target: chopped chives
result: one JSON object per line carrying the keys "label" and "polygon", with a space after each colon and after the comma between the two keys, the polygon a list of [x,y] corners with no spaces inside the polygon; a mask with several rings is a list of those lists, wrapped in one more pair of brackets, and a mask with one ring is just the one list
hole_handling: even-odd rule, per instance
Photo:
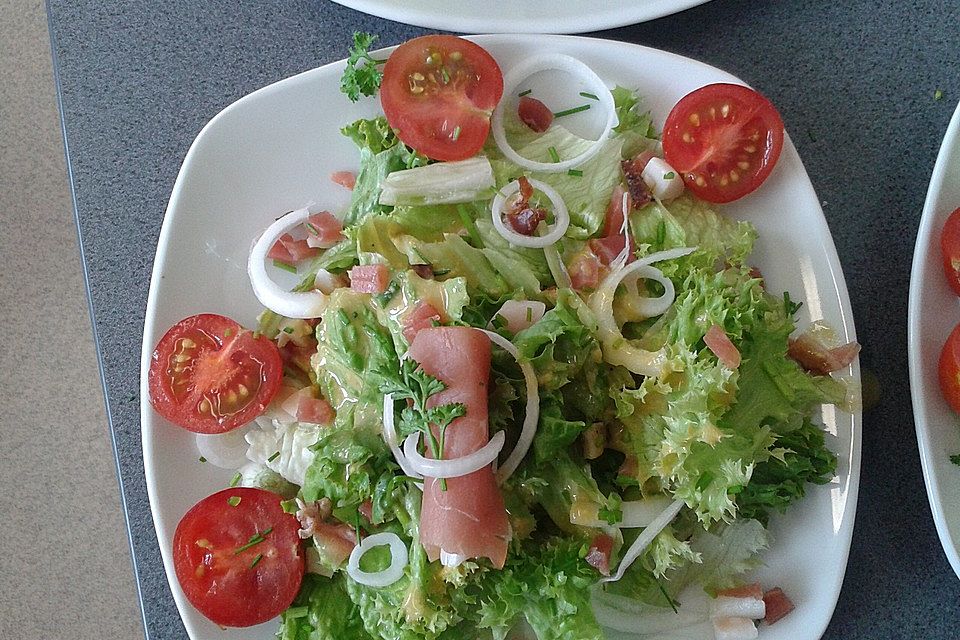
{"label": "chopped chives", "polygon": [[941,100],[943,96],[943,91],[940,89],[936,89],[934,93],[934,100]]}
{"label": "chopped chives", "polygon": [[599,97],[592,93],[586,92],[580,92],[579,95],[583,97],[599,101]]}
{"label": "chopped chives", "polygon": [[555,147],[551,146],[548,149],[549,154],[553,162],[556,163],[560,162],[560,157]]}
{"label": "chopped chives", "polygon": [[208,462],[207,461],[207,460],[204,456],[200,456],[199,458],[199,462],[204,463]]}
{"label": "chopped chives", "polygon": [[471,239],[477,247],[475,248],[483,248],[483,243],[473,219],[469,214],[464,205],[460,204],[457,207],[457,211],[460,218]]}
{"label": "chopped chives", "polygon": [[458,124],[455,128],[452,135],[452,140],[456,141],[459,137],[461,132],[461,128]]}
{"label": "chopped chives", "polygon": [[288,272],[296,274],[297,270],[295,266],[279,260],[274,259],[272,264],[276,267]]}
{"label": "chopped chives", "polygon": [[295,514],[299,509],[295,499],[288,500],[281,500],[280,505],[284,513],[291,514]]}
{"label": "chopped chives", "polygon": [[526,312],[526,319],[527,323],[532,322],[532,309],[531,307],[527,307]]}
{"label": "chopped chives", "polygon": [[583,176],[583,172],[582,170],[574,169],[569,169],[567,173],[572,176],[581,177]]}
{"label": "chopped chives", "polygon": [[263,558],[263,554],[262,553],[258,553],[253,560],[250,565],[251,569],[255,567],[262,559]]}
{"label": "chopped chives", "polygon": [[591,109],[591,105],[585,104],[580,106],[560,111],[553,114],[555,118],[557,118],[577,113]]}
{"label": "chopped chives", "polygon": [[293,328],[288,326],[283,328],[283,332],[288,333],[286,334],[291,334],[295,331],[294,330]]}
{"label": "chopped chives", "polygon": [[268,463],[273,461],[278,457],[280,456],[280,452],[278,451],[274,453],[267,459]]}
{"label": "chopped chives", "polygon": [[224,330],[224,337],[229,337],[233,334],[232,329],[228,328]]}
{"label": "chopped chives", "polygon": [[242,478],[242,474],[238,473],[236,473],[234,477],[232,479],[229,486],[233,487],[237,486],[240,482]]}
{"label": "chopped chives", "polygon": [[532,89],[528,89],[523,91],[518,94],[518,97],[522,97],[532,93]]}
{"label": "chopped chives", "polygon": [[254,534],[249,538],[247,543],[234,550],[234,555],[238,555],[244,551],[260,543],[265,541],[265,536],[273,530],[271,526],[262,532],[258,532]]}
{"label": "chopped chives", "polygon": [[320,232],[318,228],[310,222],[306,222],[306,226],[308,229],[313,235],[320,236]]}
{"label": "chopped chives", "polygon": [[227,501],[229,505],[235,507],[239,505],[241,501],[241,497],[239,496],[230,496]]}
{"label": "chopped chives", "polygon": [[663,175],[663,179],[667,180],[671,180],[675,178],[675,173],[671,171],[672,172],[668,172]]}

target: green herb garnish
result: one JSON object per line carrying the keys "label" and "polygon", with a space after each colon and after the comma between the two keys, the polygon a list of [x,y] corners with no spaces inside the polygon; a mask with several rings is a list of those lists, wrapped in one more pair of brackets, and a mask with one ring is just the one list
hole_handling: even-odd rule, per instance
{"label": "green herb garnish", "polygon": [[207,460],[204,456],[200,456],[199,458],[199,462],[202,463],[206,463],[207,461]]}
{"label": "green herb garnish", "polygon": [[558,118],[578,113],[590,109],[592,105],[586,104],[580,106],[560,111],[553,114],[555,118]]}
{"label": "green herb garnish", "polygon": [[227,499],[227,502],[230,506],[235,507],[239,505],[241,501],[241,497],[239,496],[232,496]]}
{"label": "green herb garnish", "polygon": [[290,273],[297,274],[297,269],[294,265],[275,259],[272,261],[274,266]]}
{"label": "green herb garnish", "polygon": [[362,32],[353,32],[353,45],[350,50],[345,71],[341,79],[341,90],[350,100],[355,102],[359,100],[361,95],[368,96],[375,95],[382,81],[383,73],[379,67],[386,61],[373,58],[369,53],[369,49],[378,36]]}
{"label": "green herb garnish", "polygon": [[263,554],[262,553],[258,553],[253,560],[250,565],[251,569],[255,567],[262,559],[263,558]]}
{"label": "green herb garnish", "polygon": [[274,453],[267,459],[268,462],[272,462],[280,456],[280,452],[278,451]]}
{"label": "green herb garnish", "polygon": [[548,152],[553,162],[556,163],[560,162],[560,157],[555,147],[551,146],[548,148]]}
{"label": "green herb garnish", "polygon": [[235,475],[232,479],[229,486],[232,487],[230,488],[235,487],[239,484],[242,479],[242,474],[238,472]]}
{"label": "green herb garnish", "polygon": [[578,177],[582,177],[583,175],[583,171],[578,169],[569,169],[567,173],[572,176]]}
{"label": "green herb garnish", "polygon": [[579,95],[583,97],[599,101],[599,97],[594,94],[587,92],[580,92]]}
{"label": "green herb garnish", "polygon": [[526,89],[518,94],[518,97],[523,97],[531,93],[532,93],[532,89]]}
{"label": "green herb garnish", "polygon": [[672,172],[668,172],[663,175],[663,179],[667,180],[671,180],[675,178],[675,173],[671,171]]}

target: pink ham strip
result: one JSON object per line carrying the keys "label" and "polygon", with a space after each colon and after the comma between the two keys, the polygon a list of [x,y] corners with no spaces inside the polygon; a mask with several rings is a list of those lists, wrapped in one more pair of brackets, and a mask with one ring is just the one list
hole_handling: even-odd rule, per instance
{"label": "pink ham strip", "polygon": [[[486,557],[499,569],[504,565],[511,531],[502,496],[496,484],[492,468],[488,466],[465,476],[447,479],[447,490],[441,490],[439,481],[433,478],[425,478],[421,514],[420,539],[430,561],[438,560],[441,551],[470,558]],[[448,388],[429,399],[428,406],[460,402],[466,406],[466,414],[456,420],[447,428],[443,458],[460,457],[475,452],[488,442],[489,434],[487,400],[491,347],[489,338],[481,332],[468,327],[427,327],[417,332],[407,354],[427,373],[441,380]]]}

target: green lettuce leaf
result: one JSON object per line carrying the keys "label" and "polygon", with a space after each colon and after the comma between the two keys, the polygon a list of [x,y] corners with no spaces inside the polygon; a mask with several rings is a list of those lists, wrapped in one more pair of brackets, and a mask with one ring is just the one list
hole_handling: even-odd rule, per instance
{"label": "green lettuce leaf", "polygon": [[290,608],[281,614],[281,623],[277,633],[278,640],[372,640],[371,636],[364,631],[358,608],[348,597],[345,587],[345,576],[339,575],[329,578],[308,573],[304,577],[300,591]]}
{"label": "green lettuce leaf", "polygon": [[641,100],[639,95],[635,92],[617,85],[611,92],[614,100],[615,109],[618,117],[618,124],[614,129],[614,135],[622,140],[622,157],[626,159],[631,158],[643,151],[653,149],[657,141],[657,133],[653,126],[652,119],[649,112],[641,112],[639,107]]}

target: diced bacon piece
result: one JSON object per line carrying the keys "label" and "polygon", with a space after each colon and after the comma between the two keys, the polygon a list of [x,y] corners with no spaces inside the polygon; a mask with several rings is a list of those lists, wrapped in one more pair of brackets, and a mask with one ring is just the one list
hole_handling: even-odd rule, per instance
{"label": "diced bacon piece", "polygon": [[283,363],[297,368],[308,374],[311,370],[310,358],[317,352],[317,340],[312,337],[306,342],[306,346],[300,346],[293,342],[288,342],[282,347],[280,347],[280,352]]}
{"label": "diced bacon piece", "polygon": [[320,253],[319,249],[310,246],[306,239],[295,239],[291,234],[287,233],[280,237],[279,242],[289,254],[291,263],[296,263],[309,258],[314,257]]}
{"label": "diced bacon piece", "polygon": [[407,313],[402,322],[402,334],[408,343],[412,343],[417,333],[423,329],[434,326],[442,322],[442,315],[431,304],[424,302],[419,302],[414,308]]}
{"label": "diced bacon piece", "polygon": [[330,178],[333,182],[346,188],[352,191],[355,187],[356,183],[356,176],[353,172],[347,171],[338,171],[331,174]]}
{"label": "diced bacon piece", "polygon": [[573,288],[577,290],[594,289],[599,285],[601,264],[598,258],[590,251],[583,251],[574,258],[568,268]]}
{"label": "diced bacon piece", "polygon": [[550,126],[554,118],[552,111],[542,101],[526,96],[520,98],[518,105],[518,115],[521,121],[525,124],[532,130],[539,133],[545,132]]}
{"label": "diced bacon piece", "polygon": [[635,455],[627,454],[618,471],[618,476],[634,479],[636,478],[639,471],[639,466],[638,459]]}
{"label": "diced bacon piece", "polygon": [[414,264],[416,265],[411,265],[411,269],[422,279],[433,279],[435,274],[434,274],[432,266],[429,264]]}
{"label": "diced bacon piece", "polygon": [[358,511],[367,521],[372,523],[373,519],[372,510],[372,501],[369,499],[363,501],[358,508]]}
{"label": "diced bacon piece", "polygon": [[313,540],[321,558],[334,567],[339,567],[346,561],[356,544],[356,531],[348,525],[343,523],[333,524],[319,522],[314,525],[313,532]]}
{"label": "diced bacon piece", "polygon": [[327,400],[322,398],[315,398],[311,396],[302,395],[299,400],[296,413],[296,417],[299,422],[303,422],[322,425],[327,425],[332,423],[335,418],[335,412]]}
{"label": "diced bacon piece", "polygon": [[856,357],[860,350],[860,344],[852,342],[836,347],[829,347],[808,332],[789,340],[788,355],[797,362],[806,370],[817,375],[825,375],[849,366]]}
{"label": "diced bacon piece", "polygon": [[772,625],[794,610],[795,606],[779,587],[767,591],[763,594],[763,598],[766,608],[765,622]]}
{"label": "diced bacon piece", "polygon": [[759,637],[758,631],[752,620],[746,618],[732,617],[714,619],[713,623],[715,635],[715,640],[753,640]]}
{"label": "diced bacon piece", "polygon": [[351,289],[358,292],[376,294],[383,293],[388,287],[390,278],[388,268],[382,264],[354,266],[349,272],[350,282]]}
{"label": "diced bacon piece", "polygon": [[344,239],[342,223],[338,218],[329,212],[323,211],[310,215],[304,225],[307,231],[307,237],[306,241],[308,245],[313,248],[328,248],[340,241]]}
{"label": "diced bacon piece", "polygon": [[527,207],[518,212],[509,212],[504,216],[507,223],[519,234],[529,236],[533,236],[539,224],[547,218],[547,213],[544,209]]}
{"label": "diced bacon piece", "polygon": [[[420,539],[430,561],[439,560],[441,552],[471,558],[487,557],[497,568],[502,568],[506,559],[511,530],[503,499],[494,477],[492,466],[488,465],[468,475],[447,479],[445,492],[436,478],[425,478],[421,512]],[[446,432],[443,458],[457,458],[474,452],[488,443],[488,391],[490,370],[491,342],[484,333],[468,327],[430,327],[419,331],[407,353],[427,374],[438,377],[447,387],[428,399],[428,407],[460,402],[466,406],[466,414],[454,420]]]}
{"label": "diced bacon piece", "polygon": [[749,584],[721,590],[717,592],[717,597],[746,598],[763,599],[764,595],[759,581]]}
{"label": "diced bacon piece", "polygon": [[[603,232],[603,236],[607,237],[615,235],[620,235],[624,219],[624,189],[619,184],[613,190],[607,210]],[[627,203],[626,210],[629,211],[630,207],[630,196],[627,194]]]}
{"label": "diced bacon piece", "polygon": [[647,164],[654,155],[649,152],[642,152],[630,160],[621,161],[621,167],[623,171],[627,185],[627,190],[630,194],[631,198],[631,208],[638,209],[651,202],[653,198],[649,187],[643,177],[643,171]]}
{"label": "diced bacon piece", "polygon": [[[291,265],[295,262],[294,258],[286,247],[283,242],[283,238],[279,239],[269,251],[267,257],[272,260],[276,260]],[[286,234],[282,237],[289,237],[292,241],[292,236]]]}
{"label": "diced bacon piece", "polygon": [[597,569],[602,575],[606,576],[610,575],[610,560],[613,544],[613,538],[605,534],[600,534],[593,539],[585,557],[586,562]]}
{"label": "diced bacon piece", "polygon": [[624,239],[623,235],[615,235],[601,238],[596,238],[588,241],[588,245],[597,258],[604,266],[608,266],[622,253],[624,246]]}
{"label": "diced bacon piece", "polygon": [[741,355],[739,351],[722,328],[718,325],[714,324],[709,328],[704,337],[704,341],[706,345],[717,357],[722,364],[730,369],[737,369],[741,362]]}
{"label": "diced bacon piece", "polygon": [[756,620],[763,619],[766,614],[764,600],[751,597],[736,597],[720,596],[711,601],[710,606],[711,618],[744,618]]}

